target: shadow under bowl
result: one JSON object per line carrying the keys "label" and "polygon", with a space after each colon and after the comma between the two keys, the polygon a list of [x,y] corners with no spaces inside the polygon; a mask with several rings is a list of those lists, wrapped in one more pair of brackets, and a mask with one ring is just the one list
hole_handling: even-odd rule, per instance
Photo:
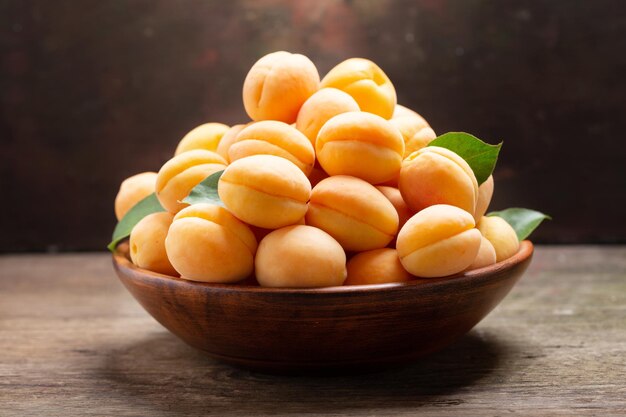
{"label": "shadow under bowl", "polygon": [[281,289],[244,285],[199,283],[163,275],[136,267],[129,261],[127,244],[120,244],[113,256],[113,263],[120,280],[146,311],[165,327],[190,345],[220,360],[247,368],[275,372],[345,368],[374,369],[407,362],[443,348],[470,330],[503,299],[526,270],[532,258],[533,246],[530,241],[523,241],[517,254],[500,263],[450,277],[401,283],[309,289]]}

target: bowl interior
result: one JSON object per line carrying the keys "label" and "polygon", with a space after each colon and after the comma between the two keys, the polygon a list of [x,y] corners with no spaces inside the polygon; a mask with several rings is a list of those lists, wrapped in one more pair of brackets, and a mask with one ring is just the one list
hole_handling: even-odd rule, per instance
{"label": "bowl interior", "polygon": [[113,263],[116,269],[121,268],[134,271],[136,276],[141,276],[145,278],[164,279],[172,280],[173,285],[179,284],[189,286],[197,286],[199,290],[209,288],[242,292],[264,292],[287,293],[336,293],[374,291],[413,285],[424,286],[439,285],[443,283],[455,283],[459,284],[468,280],[481,281],[531,259],[534,251],[534,246],[531,241],[525,240],[520,243],[520,247],[517,253],[511,257],[498,263],[481,268],[441,278],[417,278],[407,282],[363,285],[335,286],[316,288],[278,288],[262,287],[257,284],[250,284],[251,279],[246,279],[240,283],[226,284],[191,281],[178,277],[170,276],[137,267],[131,262],[128,241],[126,240],[118,245],[113,255]]}

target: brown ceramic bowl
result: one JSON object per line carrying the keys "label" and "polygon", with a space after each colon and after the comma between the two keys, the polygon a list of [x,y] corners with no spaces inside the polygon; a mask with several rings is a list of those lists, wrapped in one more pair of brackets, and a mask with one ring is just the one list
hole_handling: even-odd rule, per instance
{"label": "brown ceramic bowl", "polygon": [[241,366],[271,371],[285,371],[347,367],[370,368],[409,361],[442,348],[470,330],[504,298],[524,272],[531,261],[533,246],[530,241],[524,241],[516,255],[500,263],[452,277],[394,284],[335,287],[316,289],[277,289],[254,286],[198,283],[162,275],[138,268],[128,260],[128,244],[120,245],[113,257],[113,263],[120,280],[145,309],[161,324],[190,345],[218,359]]}

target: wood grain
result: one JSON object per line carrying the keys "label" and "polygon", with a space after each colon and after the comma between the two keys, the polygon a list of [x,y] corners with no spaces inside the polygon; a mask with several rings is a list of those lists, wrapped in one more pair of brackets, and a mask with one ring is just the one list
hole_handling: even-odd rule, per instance
{"label": "wood grain", "polygon": [[0,416],[95,416],[260,415],[401,416],[418,414],[428,416],[497,416],[508,415],[561,416],[583,415],[624,416],[626,407],[626,247],[539,247],[529,271],[503,302],[469,334],[450,347],[411,366],[374,374],[303,377],[273,376],[245,371],[211,360],[167,332],[140,308],[115,277],[107,254],[0,256]]}
{"label": "wood grain", "polygon": [[301,289],[269,288],[256,286],[201,283],[166,276],[136,267],[130,261],[127,244],[120,245],[113,259],[115,270],[122,282],[139,302],[158,322],[192,346],[224,361],[249,368],[274,372],[307,372],[350,367],[358,369],[385,368],[392,364],[404,363],[441,349],[465,334],[489,313],[505,297],[527,268],[532,258],[533,246],[530,241],[523,241],[517,254],[502,262],[451,277],[427,280],[362,286],[345,286]]}

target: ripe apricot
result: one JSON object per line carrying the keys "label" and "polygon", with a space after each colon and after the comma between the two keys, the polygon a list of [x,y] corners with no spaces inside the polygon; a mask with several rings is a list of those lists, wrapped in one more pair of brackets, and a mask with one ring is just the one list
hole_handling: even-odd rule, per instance
{"label": "ripe apricot", "polygon": [[224,134],[230,129],[227,125],[220,123],[206,123],[195,128],[186,134],[181,140],[176,148],[175,155],[191,150],[198,149],[202,149],[212,151],[216,151],[219,143]]}
{"label": "ripe apricot", "polygon": [[247,225],[239,220],[223,207],[209,204],[195,204],[182,210],[175,216],[165,240],[167,255],[173,266],[183,277],[188,280],[221,283],[230,283],[239,281],[249,276],[253,271],[254,257],[257,247],[257,243],[254,235]]}
{"label": "ripe apricot", "polygon": [[248,224],[263,228],[274,229],[293,224],[299,221],[305,215],[311,191],[310,182],[301,170],[294,164],[287,159],[271,155],[255,155],[236,160],[227,167],[220,179],[218,185],[218,194],[228,209],[236,216]]}
{"label": "ripe apricot", "polygon": [[226,168],[226,162],[221,156],[214,152],[200,149],[184,152],[171,159],[163,165],[158,174],[156,184],[156,194],[162,206],[168,211],[174,214],[189,205],[181,202],[190,192],[193,188],[211,174]]}
{"label": "ripe apricot", "polygon": [[427,124],[428,124],[424,118],[418,113],[411,109],[405,106],[398,104],[396,104],[392,115],[392,119],[396,118],[405,117],[411,117],[418,118],[422,120]]}
{"label": "ripe apricot", "polygon": [[270,233],[260,242],[255,261],[255,274],[260,285],[267,287],[314,287],[337,286],[342,285],[346,277],[346,258],[345,253],[340,244],[324,231],[314,227],[303,225],[293,225],[278,229]]}
{"label": "ripe apricot", "polygon": [[377,284],[409,281],[412,277],[404,268],[401,263],[396,250],[389,248],[383,248],[358,253],[349,260],[347,264],[347,278],[344,285],[358,285]]}
{"label": "ripe apricot", "polygon": [[482,235],[479,251],[475,259],[472,263],[468,268],[468,270],[476,269],[491,265],[496,263],[496,253],[494,248],[490,241],[483,236]]}
{"label": "ripe apricot", "polygon": [[362,112],[346,112],[333,117],[320,129],[316,143],[316,149],[319,162],[323,169],[330,175],[348,175],[360,178],[372,184],[378,184],[392,179],[398,175],[401,166],[404,153],[404,141],[399,131],[388,121],[373,114]]}
{"label": "ripe apricot", "polygon": [[391,118],[397,101],[395,88],[388,77],[380,67],[370,60],[362,58],[351,58],[342,62],[329,71],[327,75],[321,80],[321,88],[332,87],[344,91],[354,98],[362,111],[372,113],[387,119]]}
{"label": "ripe apricot", "polygon": [[486,181],[478,187],[478,197],[475,210],[474,217],[477,222],[484,216],[488,208],[492,198],[494,190],[494,182],[493,177],[491,174]]}
{"label": "ripe apricot", "polygon": [[415,212],[436,204],[446,204],[453,205],[473,214],[475,209],[478,195],[478,185],[474,173],[465,160],[455,153],[445,148],[433,146],[428,146],[413,153],[403,161],[400,173],[398,187],[406,204]]}
{"label": "ripe apricot", "polygon": [[323,88],[312,95],[302,106],[298,114],[296,122],[296,128],[304,134],[310,141],[313,146],[315,146],[315,142],[320,129],[329,119],[341,113],[359,111],[359,107],[355,100],[348,94],[340,90],[333,88]]}
{"label": "ripe apricot", "polygon": [[179,276],[171,264],[167,256],[165,248],[165,240],[174,216],[170,213],[166,212],[159,212],[147,215],[134,226],[131,232],[129,244],[130,248],[130,256],[133,263],[139,267],[145,269],[159,273],[172,276]]}
{"label": "ripe apricot", "polygon": [[255,63],[246,76],[243,87],[243,101],[245,109],[250,118],[255,121],[264,120],[278,120],[289,124],[295,122],[301,105],[319,88],[319,74],[314,64],[305,55],[293,54],[283,51],[278,51],[264,56]]}
{"label": "ripe apricot", "polygon": [[398,214],[389,200],[372,185],[358,178],[346,176],[332,176],[321,181],[312,189],[309,207],[306,216],[306,224],[317,227],[327,232],[340,243],[345,250],[356,251],[361,251],[385,247],[395,236],[398,226]]}
{"label": "ripe apricot", "polygon": [[455,206],[441,204],[428,207],[414,215],[399,232],[396,246],[401,263],[408,272],[419,277],[428,278],[448,276],[462,271],[470,266],[478,254],[481,242],[481,234],[475,227],[474,220],[471,214]]}
{"label": "ripe apricot", "polygon": [[225,132],[220,141],[217,147],[216,152],[225,159],[228,163],[230,162],[228,154],[228,150],[233,143],[236,142],[237,136],[243,129],[249,125],[249,124],[237,124],[232,126],[229,130]]}
{"label": "ripe apricot", "polygon": [[228,150],[229,159],[231,163],[239,159],[249,156],[262,154],[279,156],[291,161],[307,175],[310,173],[315,162],[315,152],[313,147],[305,135],[293,127],[283,122],[266,120],[254,123],[241,130]]}
{"label": "ripe apricot", "polygon": [[407,117],[402,117],[392,118],[390,121],[401,133],[405,143],[405,148],[404,157],[408,156],[412,153],[424,147],[434,139],[437,137],[433,130],[423,118],[419,117],[405,116]]}
{"label": "ripe apricot", "polygon": [[115,213],[117,220],[121,220],[130,209],[140,201],[155,191],[155,186],[157,177],[157,173],[153,172],[142,172],[144,173],[137,174],[126,179],[121,183],[120,188],[116,196],[114,205],[115,209]]}
{"label": "ripe apricot", "polygon": [[499,262],[509,258],[518,252],[519,248],[519,241],[516,232],[505,220],[500,217],[494,216],[482,216],[479,221],[477,227],[483,236],[493,245],[496,255],[496,261]]}
{"label": "ripe apricot", "polygon": [[398,214],[399,218],[399,224],[398,229],[401,229],[408,219],[413,216],[414,212],[407,206],[402,197],[400,191],[396,188],[388,186],[375,186],[392,204],[396,210]]}

